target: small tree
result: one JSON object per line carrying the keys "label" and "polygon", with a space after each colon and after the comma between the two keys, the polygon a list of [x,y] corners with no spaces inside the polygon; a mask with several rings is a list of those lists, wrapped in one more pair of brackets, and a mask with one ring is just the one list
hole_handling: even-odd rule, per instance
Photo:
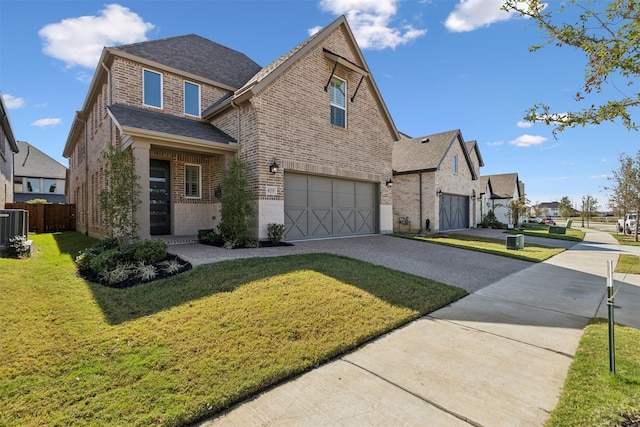
{"label": "small tree", "polygon": [[141,188],[135,170],[134,160],[130,151],[123,151],[109,143],[109,147],[100,152],[104,167],[103,173],[105,182],[104,188],[100,190],[98,197],[101,211],[103,215],[103,223],[109,232],[109,236],[117,239],[120,246],[138,238],[138,225],[135,214],[136,210],[140,204],[140,194]]}
{"label": "small tree", "polygon": [[573,215],[573,210],[571,200],[568,196],[564,196],[560,201],[558,207],[559,212],[562,217],[568,218]]}
{"label": "small tree", "polygon": [[523,196],[518,197],[520,198],[510,200],[507,204],[507,207],[509,211],[511,216],[512,224],[517,225],[519,221],[520,216],[524,214],[527,209],[527,204],[530,202]]}
{"label": "small tree", "polygon": [[595,198],[588,194],[582,198],[582,204],[581,208],[583,220],[583,222],[586,217],[587,223],[587,227],[589,227],[589,220],[596,215],[598,202]]}
{"label": "small tree", "polygon": [[228,167],[223,172],[220,200],[221,202],[221,221],[219,225],[219,230],[224,242],[225,247],[231,248],[248,243],[251,236],[251,231],[255,223],[255,211],[252,201],[252,194],[248,188],[249,180],[249,170],[246,164],[238,158],[235,157],[230,160]]}
{"label": "small tree", "polygon": [[[640,217],[640,151],[637,152],[635,159],[625,154],[620,154],[619,160],[620,164],[619,169],[613,171],[609,180],[613,185],[604,189],[611,190],[613,194],[611,201],[616,203],[619,210],[625,213],[636,213],[637,218]],[[638,241],[638,228],[640,221],[636,221],[635,237],[635,241]]]}

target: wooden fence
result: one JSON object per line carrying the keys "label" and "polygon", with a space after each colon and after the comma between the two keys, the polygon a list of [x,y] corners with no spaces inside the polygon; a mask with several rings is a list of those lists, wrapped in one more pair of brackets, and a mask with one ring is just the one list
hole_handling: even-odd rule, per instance
{"label": "wooden fence", "polygon": [[29,211],[29,231],[38,233],[51,232],[76,231],[76,204],[40,204],[18,203],[5,203],[5,209],[21,209]]}

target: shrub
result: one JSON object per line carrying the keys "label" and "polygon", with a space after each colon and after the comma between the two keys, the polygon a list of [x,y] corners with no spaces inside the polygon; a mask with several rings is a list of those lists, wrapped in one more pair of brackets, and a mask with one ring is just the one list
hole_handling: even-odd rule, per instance
{"label": "shrub", "polygon": [[222,236],[213,229],[204,229],[202,230],[198,230],[198,241],[201,243],[211,245],[222,245]]}
{"label": "shrub", "polygon": [[115,284],[123,282],[130,278],[133,274],[135,269],[132,264],[127,263],[119,264],[114,268],[108,271],[100,273],[99,277],[103,280],[110,284]]}
{"label": "shrub", "polygon": [[282,224],[271,223],[267,225],[268,231],[268,235],[269,239],[274,245],[278,245],[284,238],[285,230],[285,226]]}
{"label": "shrub", "polygon": [[115,269],[121,259],[121,252],[117,249],[107,249],[92,257],[92,258],[89,262],[90,269],[99,274],[104,274],[111,270]]}
{"label": "shrub", "polygon": [[179,272],[183,267],[182,266],[178,261],[174,260],[168,260],[159,264],[160,267],[165,273],[170,274],[175,274]]}
{"label": "shrub", "polygon": [[144,281],[151,281],[157,277],[157,271],[155,265],[144,264],[143,262],[139,262],[137,266],[135,271],[137,277]]}
{"label": "shrub", "polygon": [[9,241],[6,250],[8,256],[18,258],[30,257],[31,249],[25,236],[16,236],[9,239]]}
{"label": "shrub", "polygon": [[128,245],[126,251],[132,253],[133,260],[139,262],[146,264],[154,264],[163,261],[167,255],[167,243],[162,240],[145,240]]}
{"label": "shrub", "polygon": [[252,194],[249,188],[250,169],[243,161],[236,157],[231,159],[227,168],[223,170],[223,175],[221,185],[221,220],[218,228],[224,242],[224,246],[232,248],[236,246],[245,244],[251,236],[251,230],[255,223],[255,210],[252,201]]}

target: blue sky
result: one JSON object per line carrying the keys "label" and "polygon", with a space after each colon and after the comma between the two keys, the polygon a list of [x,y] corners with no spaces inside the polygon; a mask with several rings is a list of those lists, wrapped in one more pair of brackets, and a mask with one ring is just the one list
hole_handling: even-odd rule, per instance
{"label": "blue sky", "polygon": [[[619,153],[635,155],[638,150],[638,133],[626,130],[620,122],[570,129],[554,137],[549,126],[522,122],[526,108],[543,101],[559,112],[578,109],[573,95],[582,89],[585,57],[571,48],[550,46],[531,54],[527,48],[543,39],[534,23],[499,10],[500,0],[232,0],[149,0],[106,2],[87,0],[0,0],[0,85],[16,138],[30,143],[67,166],[62,153],[75,111],[81,108],[102,47],[194,33],[246,54],[263,67],[298,44],[317,28],[325,26],[342,14],[346,15],[398,130],[414,137],[459,129],[466,140],[477,140],[485,163],[481,175],[518,172],[531,203],[557,201],[568,195],[578,209],[583,196],[589,194],[597,199],[602,209],[606,206],[608,177],[619,166]],[[615,78],[600,97],[619,96]],[[561,4],[553,0],[549,6],[555,9]],[[598,99],[587,98],[589,105]]]}

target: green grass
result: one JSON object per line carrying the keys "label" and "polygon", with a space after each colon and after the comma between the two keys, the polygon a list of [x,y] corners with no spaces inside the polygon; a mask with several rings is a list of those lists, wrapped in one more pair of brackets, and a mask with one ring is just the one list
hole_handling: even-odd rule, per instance
{"label": "green grass", "polygon": [[571,228],[566,229],[566,234],[549,233],[549,225],[531,225],[525,228],[505,231],[508,233],[513,234],[524,234],[525,236],[540,237],[551,239],[571,241],[580,242],[584,240],[585,232],[577,229]]}
{"label": "green grass", "polygon": [[257,392],[344,353],[369,340],[466,295],[464,290],[352,259],[325,254],[317,254],[232,261],[199,267],[175,277],[127,289],[114,289],[88,283],[77,276],[73,259],[79,250],[94,242],[78,233],[32,235],[36,251],[30,260],[0,259],[0,409],[0,426],[85,425],[116,426],[185,425],[212,415]]}
{"label": "green grass", "polygon": [[640,257],[634,255],[626,254],[621,254],[618,259],[615,269],[615,273],[634,274],[640,274]]}
{"label": "green grass", "polygon": [[438,244],[465,249],[527,261],[534,262],[541,262],[566,250],[563,248],[555,248],[527,243],[525,238],[525,243],[524,248],[520,250],[506,249],[506,239],[501,239],[478,236],[467,235],[458,233],[452,233],[443,236],[429,237],[401,235],[396,236]]}
{"label": "green grass", "polygon": [[[630,415],[640,423],[640,330],[620,325],[615,325],[615,352],[616,374],[609,373],[608,327],[606,319],[593,319],[585,330],[568,374],[558,405],[551,414],[545,427],[564,427],[609,426],[622,425],[623,415]],[[630,423],[626,426],[638,425]]]}
{"label": "green grass", "polygon": [[634,246],[640,246],[640,238],[639,241],[635,241],[635,235],[628,235],[621,233],[611,233],[611,234],[621,245]]}

